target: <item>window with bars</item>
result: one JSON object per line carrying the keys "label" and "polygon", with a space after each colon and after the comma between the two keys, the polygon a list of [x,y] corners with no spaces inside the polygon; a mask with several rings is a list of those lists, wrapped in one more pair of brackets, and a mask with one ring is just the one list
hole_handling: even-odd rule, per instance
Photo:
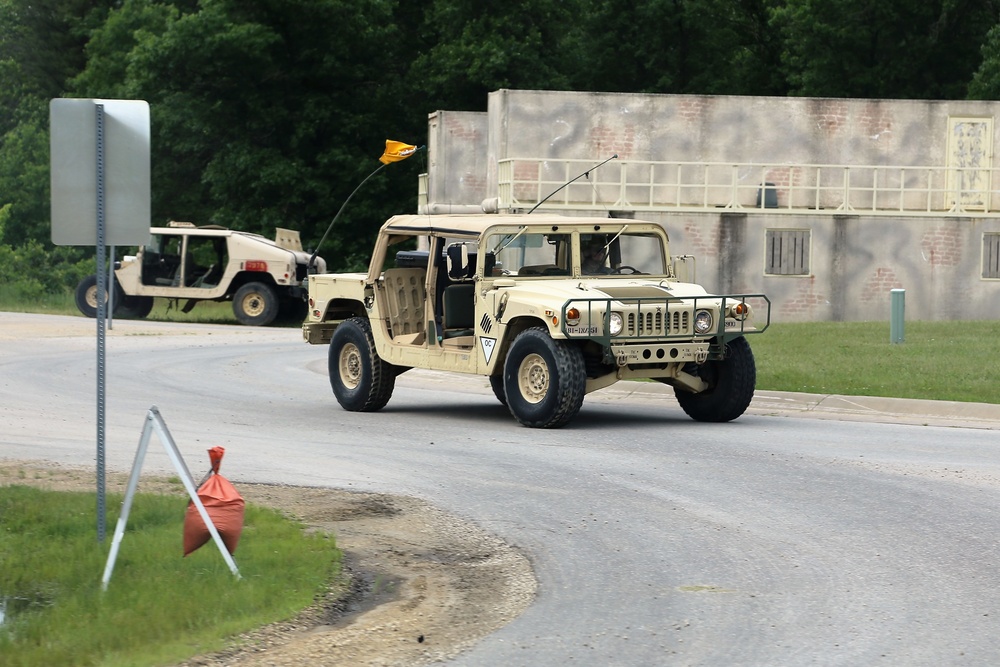
{"label": "window with bars", "polygon": [[810,275],[810,244],[811,234],[810,230],[791,230],[774,229],[766,231],[766,245],[765,274],[772,275]]}
{"label": "window with bars", "polygon": [[983,249],[982,278],[987,279],[1000,279],[1000,233],[985,233],[983,237]]}

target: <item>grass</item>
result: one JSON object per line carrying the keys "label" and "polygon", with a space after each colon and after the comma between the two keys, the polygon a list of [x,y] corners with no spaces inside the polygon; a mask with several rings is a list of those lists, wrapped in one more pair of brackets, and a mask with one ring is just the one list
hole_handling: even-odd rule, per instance
{"label": "grass", "polygon": [[226,637],[293,616],[313,602],[340,573],[340,554],[331,535],[306,532],[302,526],[269,509],[248,505],[236,558],[242,578],[235,579],[212,541],[185,558],[182,554],[183,521],[187,499],[182,489],[177,495],[139,494],[136,498],[108,590],[101,592],[101,580],[122,497],[108,494],[108,537],[102,545],[96,541],[95,518],[96,494],[46,491],[22,485],[0,486],[0,611],[5,612],[0,628],[0,663],[6,667],[50,667],[54,665],[112,667],[173,664],[195,655],[224,648]]}
{"label": "grass", "polygon": [[778,391],[908,398],[990,403],[1000,403],[1000,385],[994,360],[1000,358],[1000,321],[906,322],[903,343],[889,343],[889,326],[887,322],[834,322],[774,324],[762,334],[748,337],[757,362],[758,389]]}

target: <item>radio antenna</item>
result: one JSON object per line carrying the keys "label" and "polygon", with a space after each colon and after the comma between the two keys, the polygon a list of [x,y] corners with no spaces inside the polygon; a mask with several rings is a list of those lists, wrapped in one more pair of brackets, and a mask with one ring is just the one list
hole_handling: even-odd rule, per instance
{"label": "radio antenna", "polygon": [[618,154],[613,154],[613,155],[567,182],[562,185],[538,202],[532,209],[528,211],[529,215],[543,203],[560,191],[580,178],[585,176],[589,179],[590,172],[602,166],[612,160],[618,158]]}

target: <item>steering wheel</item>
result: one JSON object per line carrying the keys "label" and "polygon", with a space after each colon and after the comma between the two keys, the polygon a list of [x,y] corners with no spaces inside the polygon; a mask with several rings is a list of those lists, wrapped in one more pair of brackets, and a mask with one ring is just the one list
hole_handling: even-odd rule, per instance
{"label": "steering wheel", "polygon": [[631,266],[627,265],[620,265],[614,269],[614,273],[621,274],[623,270],[628,270],[631,275],[639,274],[642,273],[635,268]]}

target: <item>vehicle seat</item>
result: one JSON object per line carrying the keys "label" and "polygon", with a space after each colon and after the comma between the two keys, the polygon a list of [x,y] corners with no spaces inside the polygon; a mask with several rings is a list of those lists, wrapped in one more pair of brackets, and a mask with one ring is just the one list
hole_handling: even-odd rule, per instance
{"label": "vehicle seat", "polygon": [[475,310],[474,291],[476,286],[472,283],[460,283],[451,285],[444,289],[443,302],[443,338],[450,338],[472,336],[474,332]]}
{"label": "vehicle seat", "polygon": [[519,269],[517,275],[522,276],[552,276],[569,275],[566,270],[554,264],[548,264],[544,265],[534,265],[524,266]]}

